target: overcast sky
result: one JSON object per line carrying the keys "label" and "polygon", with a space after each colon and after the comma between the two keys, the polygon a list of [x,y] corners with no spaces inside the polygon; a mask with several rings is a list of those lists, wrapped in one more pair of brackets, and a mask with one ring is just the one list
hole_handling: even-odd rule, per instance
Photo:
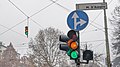
{"label": "overcast sky", "polygon": [[[74,11],[75,9],[75,4],[84,3],[95,3],[104,1],[102,0],[57,0],[56,3],[54,3],[50,0],[11,0],[11,2],[8,0],[0,0],[0,41],[1,41],[7,45],[11,42],[13,43],[13,45],[19,53],[22,53],[27,50],[27,44],[29,42],[30,38],[34,38],[36,34],[37,34],[40,29],[43,29],[49,27],[53,27],[62,31],[65,33],[70,30],[70,29],[67,24],[67,18],[70,12]],[[94,42],[88,42],[89,41],[103,40],[105,39],[104,34],[105,33],[97,28],[103,29],[104,28],[103,15],[103,10],[87,10],[85,11],[88,15],[90,20],[88,25],[84,30],[80,31],[81,35],[80,34],[81,40],[79,41],[83,42],[87,41],[88,45],[89,44],[93,44],[92,45],[93,48],[88,48],[93,50],[100,49],[102,49],[99,47],[103,47],[103,49],[101,52],[101,53],[105,53],[105,43],[104,41]],[[118,1],[116,0],[106,0],[106,1],[108,4],[107,14],[107,18],[108,18],[112,15],[109,14],[113,11],[114,7],[118,5]],[[28,15],[30,17],[29,22],[29,37],[27,38],[24,33],[24,28],[27,24],[28,21],[24,19],[28,19],[27,18]],[[108,22],[108,27],[111,28],[109,21]],[[15,6],[14,6],[15,5],[20,9],[19,11]],[[23,45],[23,43],[27,43],[26,44]],[[12,2],[13,3],[15,4],[13,6]],[[95,25],[97,27],[94,27]],[[112,34],[110,33],[109,33],[110,35]],[[93,24],[94,26],[92,26]],[[94,51],[96,52],[98,51]],[[24,20],[26,21],[23,21]],[[110,37],[109,38],[110,40]]]}

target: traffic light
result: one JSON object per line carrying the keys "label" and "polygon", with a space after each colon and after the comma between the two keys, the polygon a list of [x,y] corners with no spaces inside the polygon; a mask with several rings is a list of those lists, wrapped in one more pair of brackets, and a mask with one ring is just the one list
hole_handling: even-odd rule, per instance
{"label": "traffic light", "polygon": [[89,50],[85,50],[83,53],[83,60],[88,60],[86,61],[93,60],[93,51]]}
{"label": "traffic light", "polygon": [[26,34],[28,38],[28,26],[25,26],[25,36]]}
{"label": "traffic light", "polygon": [[71,30],[67,33],[67,37],[66,35],[60,35],[59,40],[59,41],[64,42],[66,42],[64,44],[60,44],[60,50],[66,51],[68,56],[71,58],[69,59],[76,60],[80,57],[79,43],[78,31]]}
{"label": "traffic light", "polygon": [[68,37],[70,38],[67,42],[67,43],[69,47],[68,55],[71,57],[69,58],[75,60],[79,58],[80,56],[79,43],[79,39],[78,34],[79,36],[78,31],[72,30],[70,30],[67,34]]}

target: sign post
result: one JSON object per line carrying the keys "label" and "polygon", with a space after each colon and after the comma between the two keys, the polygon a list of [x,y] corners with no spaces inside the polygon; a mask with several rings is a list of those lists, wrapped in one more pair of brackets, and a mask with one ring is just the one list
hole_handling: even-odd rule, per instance
{"label": "sign post", "polygon": [[104,2],[100,3],[90,3],[80,4],[76,4],[76,10],[80,10],[78,9],[83,10],[99,10],[103,9],[104,11],[104,19],[105,33],[106,45],[106,49],[107,61],[106,59],[107,63],[107,67],[111,67],[110,54],[109,43],[108,36],[108,32],[107,28],[108,30],[107,25],[107,19],[106,15],[107,3],[106,4],[105,0],[102,1]]}

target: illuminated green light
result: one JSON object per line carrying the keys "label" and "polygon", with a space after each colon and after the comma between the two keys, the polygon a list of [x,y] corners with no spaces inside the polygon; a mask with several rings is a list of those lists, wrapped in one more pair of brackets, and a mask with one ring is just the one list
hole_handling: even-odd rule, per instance
{"label": "illuminated green light", "polygon": [[26,35],[28,35],[28,32],[25,32]]}
{"label": "illuminated green light", "polygon": [[72,57],[70,58],[77,59],[78,57],[78,53],[76,51],[72,51],[70,56]]}

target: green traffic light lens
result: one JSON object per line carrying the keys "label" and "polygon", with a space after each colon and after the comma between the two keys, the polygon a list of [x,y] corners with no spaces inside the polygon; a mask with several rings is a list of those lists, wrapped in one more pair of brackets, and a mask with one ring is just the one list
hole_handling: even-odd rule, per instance
{"label": "green traffic light lens", "polygon": [[25,32],[26,35],[28,35],[28,32]]}
{"label": "green traffic light lens", "polygon": [[72,51],[71,54],[71,58],[76,59],[78,58],[78,53],[76,51]]}

